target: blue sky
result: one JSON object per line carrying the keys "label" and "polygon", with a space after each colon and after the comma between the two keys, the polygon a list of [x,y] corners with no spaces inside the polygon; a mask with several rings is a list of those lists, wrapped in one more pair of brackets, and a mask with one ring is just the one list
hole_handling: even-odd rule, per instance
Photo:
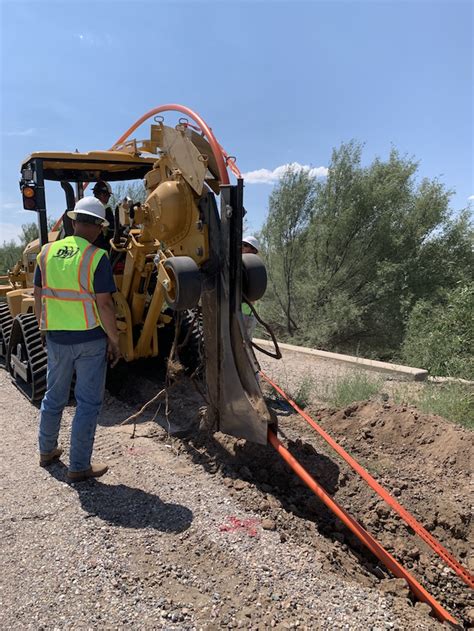
{"label": "blue sky", "polygon": [[[21,224],[36,218],[21,208],[18,165],[28,153],[41,150],[107,149],[128,126],[153,106],[173,102],[190,106],[203,116],[228,152],[237,156],[240,169],[248,174],[245,197],[250,229],[258,230],[264,220],[275,169],[292,162],[317,168],[323,174],[333,147],[353,138],[365,142],[364,160],[369,163],[376,155],[386,157],[392,145],[420,161],[420,176],[438,177],[455,192],[452,209],[466,208],[473,193],[473,1],[394,1],[306,2],[262,1],[182,2],[98,1],[94,2],[1,0],[1,98],[0,241],[16,235]],[[58,216],[63,209],[62,193],[53,182],[46,191],[50,215]],[[136,136],[147,137],[146,125]],[[173,125],[176,120],[171,114],[165,121]],[[250,173],[266,169],[259,177]]]}

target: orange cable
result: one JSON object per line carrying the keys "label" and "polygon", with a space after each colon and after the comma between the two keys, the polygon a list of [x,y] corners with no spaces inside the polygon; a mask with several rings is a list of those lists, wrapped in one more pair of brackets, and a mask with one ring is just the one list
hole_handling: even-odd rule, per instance
{"label": "orange cable", "polygon": [[261,372],[262,377],[278,392],[287,400],[290,404],[322,437],[368,484],[383,500],[397,512],[400,516],[431,548],[435,552],[444,560],[469,587],[474,588],[474,578],[441,543],[428,532],[404,507],[400,505],[390,493],[385,489],[320,426],[313,419],[297,406],[280,387],[275,384],[268,376]]}
{"label": "orange cable", "polygon": [[358,538],[396,577],[403,578],[417,598],[430,606],[433,612],[439,620],[448,622],[459,627],[457,622],[399,562],[366,530],[318,484],[306,470],[291,454],[283,445],[273,432],[268,430],[268,439],[270,443],[301,479],[313,492]]}
{"label": "orange cable", "polygon": [[[196,130],[200,131],[206,136],[215,157],[218,168],[221,184],[225,185],[229,184],[229,179],[227,171],[227,166],[232,170],[237,177],[241,177],[241,174],[235,163],[235,159],[230,158],[214,136],[212,130],[202,118],[195,112],[188,107],[177,104],[166,104],[168,105],[159,106],[149,111],[141,117],[121,135],[109,150],[111,151],[126,140],[139,126],[149,118],[165,111],[177,111],[186,114],[192,118],[197,122],[198,127],[187,123],[185,124]],[[62,222],[62,215],[53,226],[52,231],[57,230]],[[89,183],[85,183],[85,189]]]}

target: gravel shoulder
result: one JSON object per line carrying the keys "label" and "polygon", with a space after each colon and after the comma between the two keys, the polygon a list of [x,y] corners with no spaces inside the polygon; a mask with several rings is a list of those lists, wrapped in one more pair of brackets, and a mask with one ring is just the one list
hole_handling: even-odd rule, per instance
{"label": "gravel shoulder", "polygon": [[[192,440],[172,439],[157,421],[166,426],[163,405],[144,414],[132,439],[132,426],[119,424],[159,390],[158,384],[131,378],[126,388],[133,393],[131,403],[107,394],[96,437],[95,457],[108,463],[111,469],[102,479],[71,485],[65,479],[69,430],[74,408],[65,409],[60,443],[66,448],[64,460],[47,470],[39,468],[36,450],[38,411],[21,396],[3,370],[0,374],[1,474],[1,528],[2,578],[0,588],[0,628],[45,629],[94,628],[177,629],[249,628],[254,629],[441,629],[423,606],[413,604],[404,586],[392,580],[381,581],[343,538],[332,537],[331,524],[323,513],[299,506],[302,490],[269,448],[252,446],[221,435],[196,437]],[[189,385],[176,392],[170,403],[174,422],[193,421],[197,426],[202,401]],[[327,485],[339,489],[339,465],[319,450]],[[299,432],[286,411],[281,412],[288,431]],[[286,483],[277,484],[284,474]]]}

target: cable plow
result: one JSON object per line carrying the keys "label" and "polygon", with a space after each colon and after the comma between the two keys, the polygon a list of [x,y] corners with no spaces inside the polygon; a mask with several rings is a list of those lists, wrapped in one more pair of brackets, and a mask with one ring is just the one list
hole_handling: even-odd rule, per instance
{"label": "cable plow", "polygon": [[[145,286],[149,288],[153,265],[157,265],[157,280],[148,311],[151,315],[141,344],[129,353],[130,358],[149,357],[150,344],[157,347],[157,332],[150,323],[160,315],[163,299],[159,282],[167,289],[173,280],[175,291],[166,295],[176,298],[174,308],[182,310],[197,306],[197,300],[185,307],[178,306],[179,284],[176,279],[181,276],[184,288],[184,271],[190,276],[190,269],[179,267],[186,256],[169,253],[156,256],[156,245],[161,243],[153,229],[165,231],[167,223],[160,215],[165,212],[168,198],[157,194],[164,173],[170,173],[166,186],[179,186],[185,191],[176,207],[191,207],[188,224],[195,227],[190,247],[196,257],[204,258],[204,249],[200,245],[204,227],[209,231],[208,245],[209,253],[200,270],[199,290],[209,356],[213,361],[206,364],[209,406],[215,418],[215,426],[224,433],[258,444],[270,444],[295,473],[316,496],[395,577],[404,579],[415,597],[428,605],[439,620],[459,629],[459,623],[364,527],[321,486],[283,444],[278,437],[276,420],[266,405],[256,376],[259,366],[242,328],[241,303],[245,300],[259,322],[266,327],[275,344],[275,356],[255,345],[258,350],[276,358],[281,357],[273,333],[258,316],[251,304],[264,294],[252,297],[244,285],[255,272],[250,259],[247,263],[246,275],[242,275],[243,257],[241,253],[244,181],[234,157],[227,154],[214,135],[211,127],[192,109],[176,104],[168,104],[151,109],[123,133],[109,150],[134,161],[152,159],[139,157],[136,141],[128,139],[133,132],[152,116],[158,124],[143,146],[156,155],[159,143],[154,136],[163,135],[159,156],[154,164],[146,166],[146,177],[154,173],[156,189],[150,180],[147,200],[136,223],[131,223],[125,247],[114,241],[116,251],[129,257],[127,261],[138,260],[131,253],[147,247],[140,267],[133,268],[137,281],[123,282],[121,290],[133,296],[131,312],[125,299],[117,302],[122,318],[122,331],[133,331],[131,313],[136,325],[145,309]],[[454,556],[313,419],[307,414],[268,376],[261,372],[261,376],[404,521],[469,588],[474,588],[474,578]],[[33,357],[38,366],[31,360],[33,380],[39,375],[41,387],[45,379],[45,356],[42,347],[27,329],[20,329],[19,324],[29,325],[34,316],[22,315],[16,328],[12,328],[7,314],[2,312],[0,322],[3,327],[4,346],[11,333],[17,355],[7,354],[8,361],[27,384],[31,376],[25,367],[24,354]],[[201,152],[198,166],[204,169],[198,195],[191,170],[165,170],[166,159],[176,167],[171,149],[179,141],[182,150]],[[182,117],[174,131],[164,127],[162,114],[169,111],[190,117],[194,123]],[[214,177],[215,188],[203,186],[207,169]],[[178,235],[170,234],[169,238],[184,239],[185,225],[176,227]],[[76,176],[78,191],[82,194],[88,183]],[[171,226],[175,218],[174,207],[169,202],[170,213],[166,217]],[[219,215],[213,192],[221,194],[221,211]],[[43,391],[38,388],[28,395],[31,400],[39,398]],[[237,186],[230,185],[229,170],[237,177]],[[60,217],[52,231],[58,230],[62,221]],[[193,183],[185,188],[186,177]],[[172,140],[164,142],[166,132]],[[210,155],[202,155],[203,146]],[[166,157],[165,144],[171,156]],[[120,209],[116,207],[117,224]],[[5,348],[0,354],[0,358],[6,355]],[[144,225],[147,229],[138,235]]]}

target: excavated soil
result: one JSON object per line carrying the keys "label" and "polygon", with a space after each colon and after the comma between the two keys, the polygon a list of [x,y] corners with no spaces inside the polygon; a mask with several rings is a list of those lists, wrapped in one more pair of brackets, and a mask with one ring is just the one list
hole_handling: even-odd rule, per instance
{"label": "excavated soil", "polygon": [[[120,424],[162,388],[161,376],[151,381],[146,370],[112,384],[100,419],[95,454],[110,464],[112,470],[101,480],[74,485],[66,484],[64,464],[47,471],[35,466],[36,410],[19,395],[4,373],[0,373],[2,443],[2,552],[4,565],[0,620],[1,628],[135,628],[212,629],[216,628],[395,629],[441,629],[426,605],[415,602],[403,581],[394,578],[296,477],[271,447],[258,446],[220,434],[198,431],[206,406],[195,384],[184,377],[137,419],[137,423]],[[422,414],[414,408],[376,400],[355,403],[339,411],[314,404],[307,411],[472,572],[474,568],[469,488],[473,448],[472,433],[441,418]],[[278,416],[280,438],[317,481],[389,550],[456,619],[466,626],[474,625],[474,604],[468,587],[416,536],[294,411],[265,388],[269,404]],[[74,408],[66,408],[61,439],[66,447]],[[168,430],[189,436],[170,437]]]}

